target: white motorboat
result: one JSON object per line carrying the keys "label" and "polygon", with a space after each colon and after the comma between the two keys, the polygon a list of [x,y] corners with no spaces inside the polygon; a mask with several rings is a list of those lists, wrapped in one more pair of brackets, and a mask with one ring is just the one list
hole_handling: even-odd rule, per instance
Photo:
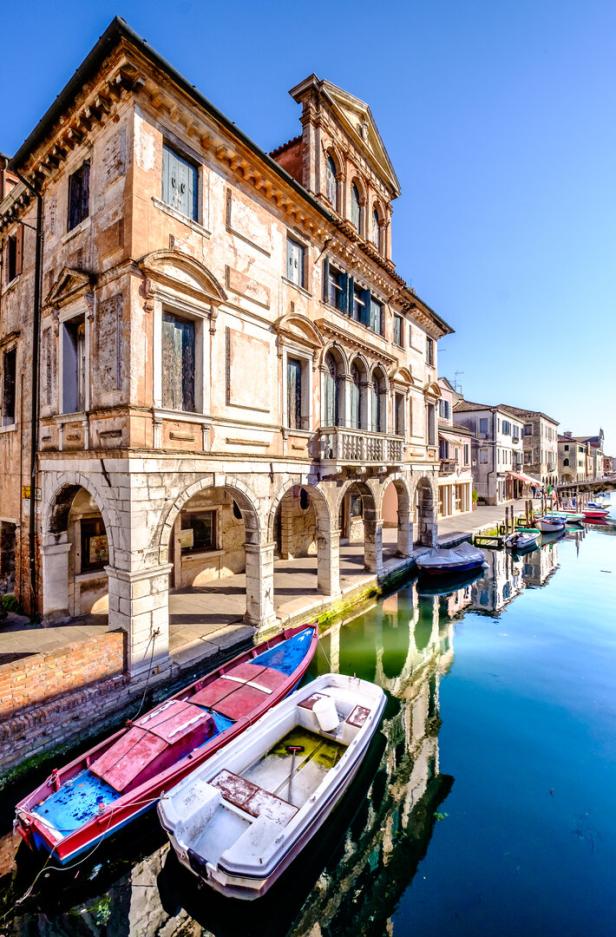
{"label": "white motorboat", "polygon": [[328,674],[317,678],[279,703],[238,738],[163,795],[158,806],[159,817],[181,862],[194,874],[224,895],[250,900],[260,897],[270,888],[328,817],[357,773],[380,722],[386,699],[382,689],[362,679],[338,674]]}
{"label": "white motorboat", "polygon": [[467,542],[464,542],[453,548],[435,548],[417,558],[416,564],[422,574],[433,575],[441,575],[465,572],[482,567],[485,562],[485,557],[483,552]]}
{"label": "white motorboat", "polygon": [[558,533],[565,530],[566,522],[562,517],[554,514],[547,514],[535,521],[535,526],[543,533]]}
{"label": "white motorboat", "polygon": [[539,533],[533,533],[529,531],[517,531],[508,535],[505,539],[505,546],[515,552],[522,552],[530,549],[536,546],[539,537]]}

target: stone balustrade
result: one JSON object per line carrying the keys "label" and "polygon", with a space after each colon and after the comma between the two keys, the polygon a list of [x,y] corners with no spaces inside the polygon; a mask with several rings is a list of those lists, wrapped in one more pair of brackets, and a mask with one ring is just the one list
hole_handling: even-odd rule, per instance
{"label": "stone balustrade", "polygon": [[401,437],[371,432],[365,430],[334,427],[320,429],[318,435],[318,456],[320,460],[341,463],[384,464],[397,464],[402,462],[403,456],[403,441]]}

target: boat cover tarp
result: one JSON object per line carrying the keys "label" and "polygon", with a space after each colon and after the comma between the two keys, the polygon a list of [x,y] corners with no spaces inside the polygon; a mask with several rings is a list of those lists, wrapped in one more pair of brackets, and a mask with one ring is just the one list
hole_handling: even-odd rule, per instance
{"label": "boat cover tarp", "polygon": [[309,627],[276,646],[259,654],[253,659],[253,663],[272,668],[279,671],[287,676],[291,676],[300,664],[309,650],[314,631],[314,627]]}

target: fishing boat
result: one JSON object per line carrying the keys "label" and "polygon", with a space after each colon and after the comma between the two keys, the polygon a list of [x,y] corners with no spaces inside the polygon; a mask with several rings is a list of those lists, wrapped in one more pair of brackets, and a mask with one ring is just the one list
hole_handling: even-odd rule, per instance
{"label": "fishing boat", "polygon": [[554,514],[546,514],[542,517],[537,519],[535,522],[536,527],[544,534],[557,533],[564,532],[566,524],[563,518]]}
{"label": "fishing boat", "polygon": [[505,539],[505,544],[506,548],[518,553],[527,551],[536,547],[539,539],[539,533],[528,530],[522,530],[509,534]]}
{"label": "fishing boat", "polygon": [[291,692],[303,677],[314,655],[318,639],[317,627],[310,625],[288,630],[245,652],[167,699],[59,770],[53,770],[48,778],[16,806],[15,828],[32,848],[52,855],[55,860],[65,864],[130,822],[155,804],[162,791],[169,789],[197,766],[212,756]]}
{"label": "fishing boat", "polygon": [[181,862],[196,876],[226,896],[249,900],[263,896],[325,822],[358,771],[379,725],[386,699],[382,689],[359,678],[327,673],[300,689],[271,710],[245,733],[163,795],[158,806],[159,818]]}
{"label": "fishing boat", "polygon": [[443,575],[468,571],[482,567],[485,563],[485,557],[483,552],[466,541],[455,547],[449,548],[434,548],[416,559],[416,564],[421,574],[428,575]]}

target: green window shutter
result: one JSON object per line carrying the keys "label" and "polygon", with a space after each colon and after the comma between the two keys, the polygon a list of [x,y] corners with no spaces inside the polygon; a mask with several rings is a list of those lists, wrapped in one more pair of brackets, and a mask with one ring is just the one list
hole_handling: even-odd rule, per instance
{"label": "green window shutter", "polygon": [[362,320],[364,325],[369,326],[371,325],[371,297],[370,292],[367,288],[362,291],[362,299],[364,303],[362,314]]}
{"label": "green window shutter", "polygon": [[327,303],[329,300],[329,262],[328,257],[325,257],[323,261],[322,270],[322,290],[323,302]]}

